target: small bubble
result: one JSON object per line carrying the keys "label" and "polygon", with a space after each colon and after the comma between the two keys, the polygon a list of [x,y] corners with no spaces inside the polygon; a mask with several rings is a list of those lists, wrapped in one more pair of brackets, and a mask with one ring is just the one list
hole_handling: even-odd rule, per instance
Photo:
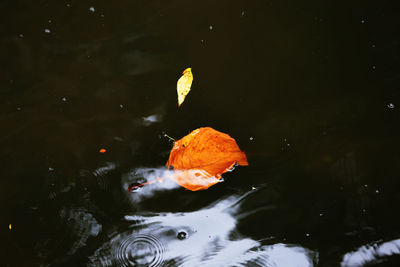
{"label": "small bubble", "polygon": [[17,107],[17,110],[20,111],[21,111],[21,107]]}
{"label": "small bubble", "polygon": [[288,143],[287,146],[290,146],[290,143]]}
{"label": "small bubble", "polygon": [[378,194],[381,192],[377,189],[375,192]]}
{"label": "small bubble", "polygon": [[187,233],[183,231],[179,232],[179,234],[178,232],[177,237],[179,240],[183,240],[187,238]]}
{"label": "small bubble", "polygon": [[199,40],[203,43],[204,43],[204,40],[203,39]]}
{"label": "small bubble", "polygon": [[371,47],[374,48],[376,47],[375,44],[372,44]]}
{"label": "small bubble", "polygon": [[49,18],[48,23],[52,23],[52,20],[50,19]]}
{"label": "small bubble", "polygon": [[62,99],[63,102],[66,102],[67,100],[66,96],[65,98],[64,96]]}
{"label": "small bubble", "polygon": [[47,169],[50,171],[54,171],[54,168],[50,167]]}
{"label": "small bubble", "polygon": [[306,233],[306,237],[309,237],[311,235],[308,233]]}
{"label": "small bubble", "polygon": [[366,213],[366,209],[362,209],[362,212],[365,213]]}
{"label": "small bubble", "polygon": [[373,68],[371,69],[374,69],[375,71],[376,67],[375,65],[371,67]]}
{"label": "small bubble", "polygon": [[388,108],[393,109],[395,107],[393,103],[389,103],[387,106]]}
{"label": "small bubble", "polygon": [[254,137],[250,137],[249,140],[252,141],[254,140]]}
{"label": "small bubble", "polygon": [[363,25],[366,21],[365,20],[361,20],[361,22]]}
{"label": "small bubble", "polygon": [[95,8],[93,6],[88,9],[90,10],[88,11],[95,12]]}
{"label": "small bubble", "polygon": [[322,217],[323,215],[323,213],[320,213],[319,216]]}
{"label": "small bubble", "polygon": [[50,29],[46,29],[48,28],[44,29],[45,34],[46,33],[50,33],[51,32]]}
{"label": "small bubble", "polygon": [[65,5],[68,7],[72,6],[68,3]]}
{"label": "small bubble", "polygon": [[25,36],[23,34],[19,34],[19,37],[22,38]]}
{"label": "small bubble", "polygon": [[364,187],[367,188],[368,186],[369,185],[365,184]]}
{"label": "small bubble", "polygon": [[213,26],[211,24],[209,27],[210,30],[213,30]]}
{"label": "small bubble", "polygon": [[245,15],[245,11],[242,11],[241,16],[243,17]]}
{"label": "small bubble", "polygon": [[122,108],[125,107],[121,104],[119,105],[121,109]]}

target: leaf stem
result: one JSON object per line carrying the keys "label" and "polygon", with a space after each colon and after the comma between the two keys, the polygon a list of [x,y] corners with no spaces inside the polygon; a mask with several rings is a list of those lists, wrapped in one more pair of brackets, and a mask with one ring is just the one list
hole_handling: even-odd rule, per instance
{"label": "leaf stem", "polygon": [[165,133],[164,132],[164,136],[175,142],[175,139],[171,137]]}

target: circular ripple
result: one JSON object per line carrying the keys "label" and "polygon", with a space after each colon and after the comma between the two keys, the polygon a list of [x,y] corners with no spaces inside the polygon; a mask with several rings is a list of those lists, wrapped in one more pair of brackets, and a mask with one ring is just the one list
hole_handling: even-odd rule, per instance
{"label": "circular ripple", "polygon": [[117,252],[116,256],[117,260],[121,266],[161,266],[164,261],[164,257],[165,249],[162,243],[154,236],[147,234],[141,234],[139,235],[133,235],[129,236],[122,241]]}

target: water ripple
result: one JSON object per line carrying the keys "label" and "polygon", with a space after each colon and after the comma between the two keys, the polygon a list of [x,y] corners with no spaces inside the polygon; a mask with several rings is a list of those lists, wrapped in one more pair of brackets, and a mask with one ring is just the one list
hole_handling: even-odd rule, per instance
{"label": "water ripple", "polygon": [[102,229],[102,225],[98,223],[94,216],[85,209],[83,208],[63,208],[60,212],[60,217],[63,218],[69,227],[70,236],[71,234],[77,237],[67,253],[67,255],[73,255],[80,248],[85,246],[87,242],[90,237],[96,237],[100,233]]}
{"label": "water ripple", "polygon": [[221,266],[296,266],[313,267],[316,253],[300,246],[281,244],[263,245],[262,242],[241,236],[237,231],[237,214],[240,210],[240,204],[250,195],[246,194],[241,197],[234,196],[220,200],[209,206],[199,210],[188,212],[181,212],[173,213],[169,212],[159,213],[126,215],[124,219],[129,224],[128,229],[121,227],[111,233],[100,248],[89,258],[93,266],[176,266],[184,267],[199,266],[208,267]]}
{"label": "water ripple", "polygon": [[142,234],[138,235],[132,235],[123,240],[117,252],[116,258],[120,266],[161,266],[164,260],[165,250],[163,245],[156,237],[149,234]]}
{"label": "water ripple", "polygon": [[111,238],[111,240],[95,252],[93,256],[89,258],[88,266],[149,266],[153,267],[160,266],[164,266],[165,256],[165,252],[166,250],[164,244],[154,235],[147,233],[140,233],[132,232],[129,234],[118,234]]}

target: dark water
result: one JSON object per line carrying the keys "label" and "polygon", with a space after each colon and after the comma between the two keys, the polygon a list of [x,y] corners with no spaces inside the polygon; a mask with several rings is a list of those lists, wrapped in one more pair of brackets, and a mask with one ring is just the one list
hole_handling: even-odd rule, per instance
{"label": "dark water", "polygon": [[[400,49],[399,10],[393,1],[53,1],[0,1],[1,15],[0,135],[2,231],[1,266],[8,266],[230,266],[400,266],[399,172]],[[155,176],[162,171],[172,144],[163,134],[179,138],[202,126],[209,126],[231,135],[248,156],[250,167],[239,167],[224,176],[224,181],[205,191],[191,192],[173,185],[148,187],[132,194],[125,191],[129,183]],[[191,67],[194,75],[192,90],[181,108],[177,110],[176,81],[186,67]],[[101,147],[108,150],[103,154],[98,152]]]}

